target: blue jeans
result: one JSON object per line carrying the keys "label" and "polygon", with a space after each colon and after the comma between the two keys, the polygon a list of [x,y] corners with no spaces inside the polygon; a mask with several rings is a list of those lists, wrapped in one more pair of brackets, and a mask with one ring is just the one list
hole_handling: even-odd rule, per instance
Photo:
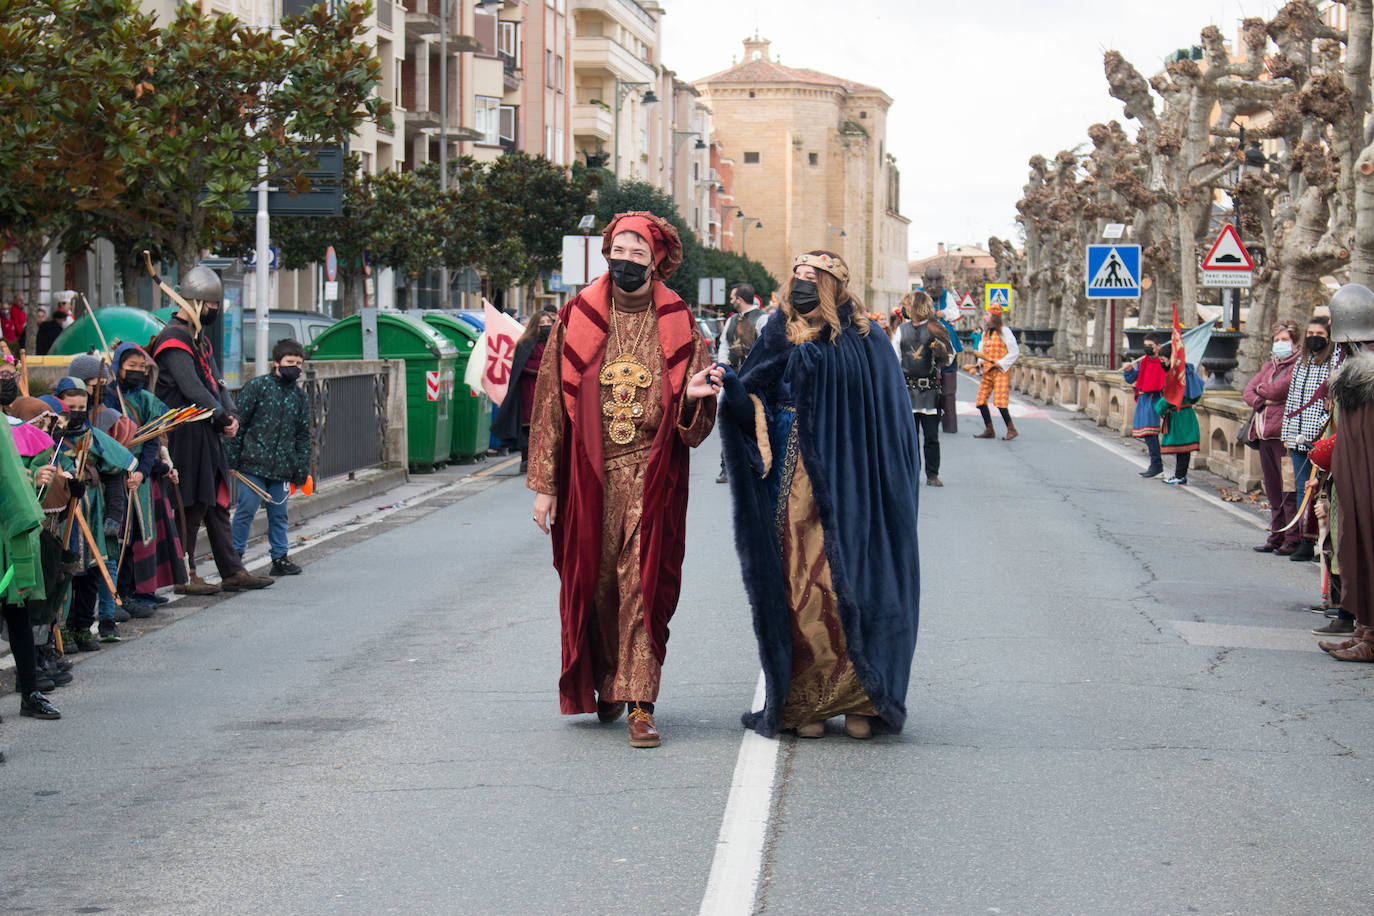
{"label": "blue jeans", "polygon": [[[1290,458],[1293,466],[1297,504],[1301,505],[1304,496],[1306,484],[1312,472],[1312,463],[1308,452],[1290,448]],[[1315,541],[1317,533],[1314,501],[1309,503],[1308,509],[1298,526],[1302,539],[1310,541]]]}
{"label": "blue jeans", "polygon": [[[267,502],[268,536],[271,558],[276,559],[286,557],[288,552],[287,525],[287,483],[283,481],[273,481],[251,474],[240,472],[242,476],[269,494],[271,500]],[[258,508],[264,502],[260,496],[240,481],[232,525],[232,541],[234,549],[240,556],[244,553],[252,522]]]}
{"label": "blue jeans", "polygon": [[[102,577],[97,577],[98,582],[97,591],[98,612],[100,619],[105,620],[113,619],[116,607],[113,596]],[[111,581],[118,582],[118,567],[119,558],[117,547],[106,559],[105,564],[107,570],[110,574]]]}

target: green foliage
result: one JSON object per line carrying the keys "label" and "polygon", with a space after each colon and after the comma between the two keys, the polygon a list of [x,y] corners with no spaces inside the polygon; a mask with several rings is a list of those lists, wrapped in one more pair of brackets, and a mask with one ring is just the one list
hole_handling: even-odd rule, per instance
{"label": "green foliage", "polygon": [[618,183],[610,173],[603,170],[601,174],[602,185],[598,193],[596,215],[598,224],[605,226],[617,213],[645,210],[666,219],[676,227],[683,245],[683,263],[666,284],[691,305],[697,304],[699,280],[703,277],[725,277],[730,286],[741,281],[750,283],[765,303],[778,284],[760,263],[743,257],[703,246],[683,220],[672,197],[660,189],[644,182],[632,181]]}

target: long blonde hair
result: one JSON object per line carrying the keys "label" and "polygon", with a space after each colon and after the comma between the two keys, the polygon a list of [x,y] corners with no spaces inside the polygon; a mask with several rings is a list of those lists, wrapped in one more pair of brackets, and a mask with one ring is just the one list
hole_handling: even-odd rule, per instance
{"label": "long blonde hair", "polygon": [[[791,293],[796,277],[795,270],[784,287],[780,309],[786,320],[785,328],[789,342],[799,344],[817,339],[823,326],[831,327],[831,344],[838,345],[839,336],[843,329],[839,314],[840,309],[847,301],[851,306],[849,321],[865,336],[869,333],[870,324],[861,301],[835,276],[825,271],[816,269],[817,287],[820,303],[811,315],[819,314],[822,321],[816,324],[810,317],[800,314],[791,303]],[[817,250],[807,254],[828,256],[844,264],[843,259],[833,252]]]}
{"label": "long blonde hair", "polygon": [[935,313],[932,301],[929,295],[921,290],[913,290],[904,296],[901,301],[901,309],[906,318],[914,324],[922,323],[933,317]]}

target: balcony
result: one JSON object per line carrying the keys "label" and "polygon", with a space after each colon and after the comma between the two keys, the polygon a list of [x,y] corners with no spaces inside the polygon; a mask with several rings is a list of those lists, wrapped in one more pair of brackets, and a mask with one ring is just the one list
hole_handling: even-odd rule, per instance
{"label": "balcony", "polygon": [[519,89],[523,80],[523,76],[514,58],[506,53],[499,53],[503,67],[503,78],[504,88],[508,91]]}
{"label": "balcony", "polygon": [[409,39],[421,39],[427,36],[436,35],[440,32],[441,21],[437,2],[432,3],[427,0],[408,0],[409,6],[415,8],[406,10],[406,34]]}
{"label": "balcony", "polygon": [[574,67],[579,72],[600,72],[629,82],[653,82],[656,78],[656,73],[650,64],[634,56],[616,41],[603,37],[578,36],[574,40],[573,55]]}
{"label": "balcony", "polygon": [[653,17],[632,0],[575,0],[574,6],[576,10],[593,10],[631,30],[642,41],[651,46],[656,43],[658,27]]}
{"label": "balcony", "polygon": [[437,111],[423,110],[408,110],[405,114],[405,122],[408,130],[437,129],[440,125],[440,115]]}
{"label": "balcony", "polygon": [[613,140],[614,122],[612,113],[602,106],[588,103],[573,106],[572,119],[573,133],[575,137],[588,137],[607,142]]}

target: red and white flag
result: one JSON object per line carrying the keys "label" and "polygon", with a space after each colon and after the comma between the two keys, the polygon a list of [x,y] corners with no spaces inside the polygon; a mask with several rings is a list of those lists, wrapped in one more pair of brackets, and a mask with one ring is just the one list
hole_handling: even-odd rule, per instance
{"label": "red and white flag", "polygon": [[1177,409],[1181,409],[1186,391],[1186,352],[1178,316],[1177,305],[1173,305],[1173,327],[1171,341],[1170,367],[1167,371],[1165,386],[1162,393],[1163,398]]}
{"label": "red and white flag", "polygon": [[501,405],[510,384],[513,358],[516,342],[524,332],[524,328],[512,317],[498,310],[484,298],[485,330],[478,340],[470,358],[465,380],[475,392],[479,384],[495,405]]}

